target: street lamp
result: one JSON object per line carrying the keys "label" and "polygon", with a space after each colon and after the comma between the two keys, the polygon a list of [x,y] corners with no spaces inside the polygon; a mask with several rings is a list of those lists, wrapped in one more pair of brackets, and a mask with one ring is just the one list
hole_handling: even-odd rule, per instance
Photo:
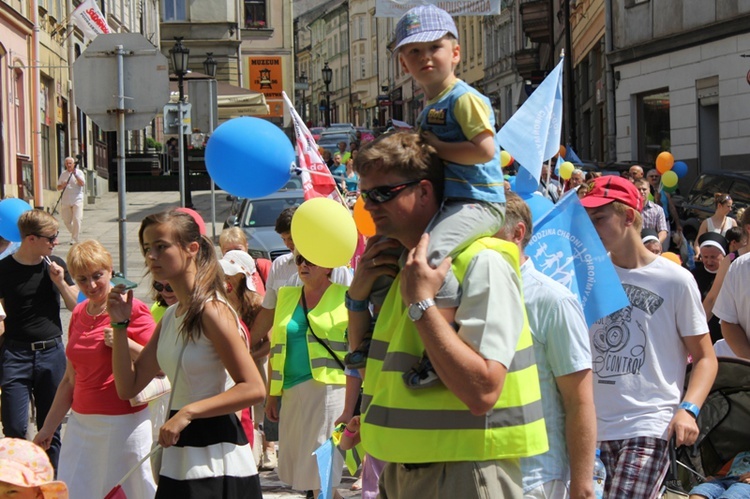
{"label": "street lamp", "polygon": [[302,114],[301,118],[303,123],[305,122],[305,110],[306,106],[305,99],[305,92],[308,80],[308,77],[306,76],[306,72],[302,71],[299,77],[299,80],[302,85]]}
{"label": "street lamp", "polygon": [[174,71],[178,79],[178,89],[179,93],[178,108],[178,137],[179,159],[179,181],[180,201],[181,207],[192,207],[192,201],[187,199],[186,186],[185,150],[183,122],[184,124],[183,114],[184,92],[184,77],[187,73],[189,54],[189,49],[182,44],[182,37],[175,37],[176,42],[170,53]]}
{"label": "street lamp", "polygon": [[326,89],[326,114],[325,119],[326,127],[330,127],[330,97],[329,86],[332,80],[332,70],[333,69],[329,68],[327,61],[322,69],[322,73],[323,81],[325,85]]}
{"label": "street lamp", "polygon": [[203,64],[206,75],[212,78],[215,78],[217,69],[218,63],[214,57],[212,52],[207,52],[206,55],[207,56]]}

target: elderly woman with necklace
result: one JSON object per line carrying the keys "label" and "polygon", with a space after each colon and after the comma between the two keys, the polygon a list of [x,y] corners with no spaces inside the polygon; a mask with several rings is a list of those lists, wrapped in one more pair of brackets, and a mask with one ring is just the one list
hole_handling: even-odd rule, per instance
{"label": "elderly woman with necklace", "polygon": [[[111,255],[98,241],[90,240],[73,245],[67,257],[68,270],[87,299],[77,305],[72,314],[66,350],[67,360],[66,371],[44,425],[33,441],[44,448],[49,446],[55,430],[61,423],[68,410],[72,409],[62,443],[58,477],[69,486],[70,498],[102,498],[113,488],[126,472],[151,450],[152,434],[147,405],[132,406],[128,400],[122,400],[118,397],[113,376],[110,319],[107,310],[107,300],[110,291],[113,265]],[[133,300],[133,309],[128,334],[131,357],[135,358],[151,336],[155,326],[148,307],[140,300]],[[129,499],[153,499],[156,489],[148,459],[122,487]]]}

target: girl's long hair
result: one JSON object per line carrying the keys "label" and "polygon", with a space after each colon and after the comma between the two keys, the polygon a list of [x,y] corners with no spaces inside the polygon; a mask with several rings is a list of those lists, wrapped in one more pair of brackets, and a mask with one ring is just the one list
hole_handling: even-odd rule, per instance
{"label": "girl's long hair", "polygon": [[260,310],[263,299],[261,295],[254,291],[248,289],[244,277],[240,281],[239,285],[235,287],[232,293],[236,295],[239,304],[237,312],[240,317],[248,327],[252,324]]}
{"label": "girl's long hair", "polygon": [[201,319],[204,308],[207,301],[218,298],[226,303],[226,294],[224,286],[224,273],[218,261],[212,241],[207,237],[200,234],[199,226],[190,214],[174,210],[148,215],[142,222],[139,232],[139,242],[143,251],[143,237],[145,229],[152,225],[168,225],[176,242],[184,252],[190,243],[199,242],[199,250],[195,258],[196,275],[193,289],[188,302],[183,304],[187,308],[179,334],[190,340],[196,340],[202,333]]}

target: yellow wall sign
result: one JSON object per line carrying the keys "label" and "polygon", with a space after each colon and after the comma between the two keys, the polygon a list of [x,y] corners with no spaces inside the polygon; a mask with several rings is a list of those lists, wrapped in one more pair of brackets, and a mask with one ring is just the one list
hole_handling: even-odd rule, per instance
{"label": "yellow wall sign", "polygon": [[250,85],[250,89],[264,94],[270,110],[269,116],[283,116],[283,101],[282,92],[283,88],[282,69],[282,58],[277,56],[266,56],[262,57],[248,57],[248,73]]}

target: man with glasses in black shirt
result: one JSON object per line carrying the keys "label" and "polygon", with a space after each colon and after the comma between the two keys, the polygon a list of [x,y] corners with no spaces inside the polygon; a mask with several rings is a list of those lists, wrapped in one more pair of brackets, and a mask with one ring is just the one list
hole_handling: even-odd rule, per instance
{"label": "man with glasses in black shirt", "polygon": [[[6,437],[25,438],[29,419],[29,403],[32,393],[36,409],[37,428],[43,425],[66,367],[60,316],[60,296],[64,299],[65,306],[72,311],[75,306],[78,292],[62,259],[51,254],[58,243],[58,222],[49,214],[40,210],[29,210],[20,216],[18,226],[23,239],[17,253],[0,261],[0,304],[5,310],[3,343],[0,352],[3,374],[1,399],[3,432]],[[57,469],[60,444],[59,427],[47,452],[53,465]]]}

